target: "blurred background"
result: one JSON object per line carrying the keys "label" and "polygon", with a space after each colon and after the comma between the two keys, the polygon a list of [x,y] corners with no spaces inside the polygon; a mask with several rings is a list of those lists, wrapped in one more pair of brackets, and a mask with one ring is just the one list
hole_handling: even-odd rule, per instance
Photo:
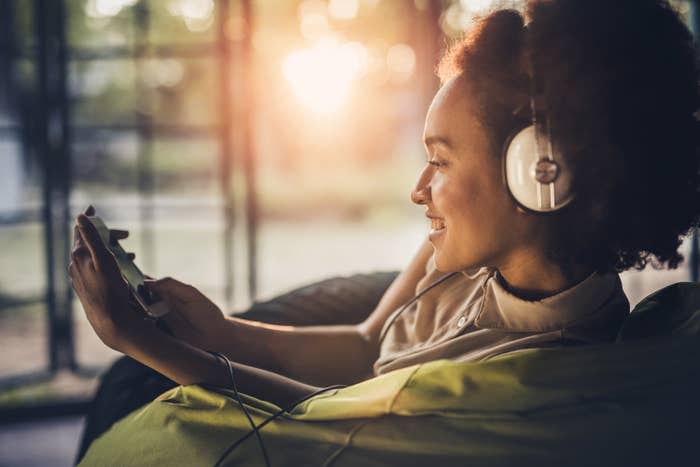
{"label": "blurred background", "polygon": [[[169,275],[196,286],[227,311],[241,311],[254,302],[329,276],[404,268],[428,231],[422,208],[411,204],[408,194],[425,160],[421,137],[424,116],[438,83],[433,71],[442,50],[478,16],[497,4],[519,8],[520,1],[463,0],[0,0],[0,415],[0,461],[0,465],[31,464],[16,443],[49,426],[46,417],[77,415],[66,433],[76,433],[99,374],[117,355],[98,341],[70,289],[67,273],[73,218],[91,203],[108,225],[132,232],[124,244],[144,272],[156,277]],[[697,278],[687,262],[675,271],[624,272],[623,284],[632,304],[666,284]],[[698,4],[695,0],[672,1],[691,26],[697,28]],[[18,423],[40,418],[42,422],[18,436]],[[687,239],[682,249],[688,259],[695,239]],[[49,465],[60,465],[56,451],[48,451]],[[67,441],[70,463],[75,447]]]}

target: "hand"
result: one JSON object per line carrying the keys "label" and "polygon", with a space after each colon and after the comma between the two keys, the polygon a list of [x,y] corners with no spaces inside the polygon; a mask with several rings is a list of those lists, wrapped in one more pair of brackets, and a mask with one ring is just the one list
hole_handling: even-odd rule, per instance
{"label": "hand", "polygon": [[87,218],[85,214],[94,213],[94,209],[88,208],[87,213],[79,215],[74,230],[75,239],[69,269],[72,285],[82,304],[88,320],[98,336],[106,345],[116,350],[125,352],[128,346],[136,342],[149,329],[147,320],[142,312],[135,309],[130,305],[130,291],[120,272],[114,257],[101,240],[98,231]]}
{"label": "hand", "polygon": [[[115,246],[119,241],[128,238],[130,232],[126,230],[116,229],[109,229],[110,239],[110,243]],[[95,209],[91,204],[86,210],[84,214],[87,216],[93,216],[97,213]],[[127,255],[132,262],[135,258],[135,254],[128,251]],[[78,240],[78,236],[74,237],[73,249],[77,248],[76,247],[76,243]]]}
{"label": "hand", "polygon": [[216,337],[223,328],[223,324],[226,319],[222,311],[209,299],[194,287],[168,277],[158,280],[146,280],[146,285],[156,297],[166,301],[170,311],[160,319],[164,321],[175,337],[205,350],[216,350],[210,347],[217,341]]}

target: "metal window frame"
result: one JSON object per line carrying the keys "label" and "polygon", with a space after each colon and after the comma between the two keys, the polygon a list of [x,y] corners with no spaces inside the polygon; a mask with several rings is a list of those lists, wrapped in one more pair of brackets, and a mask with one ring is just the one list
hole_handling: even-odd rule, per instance
{"label": "metal window frame", "polygon": [[[142,0],[132,7],[137,39],[132,47],[116,47],[95,49],[70,47],[67,41],[67,0],[33,0],[32,6],[35,25],[33,34],[36,46],[27,53],[16,47],[12,27],[14,0],[2,0],[5,26],[4,52],[8,60],[35,59],[37,80],[36,127],[31,139],[34,146],[22,150],[36,152],[42,168],[42,204],[40,217],[44,230],[46,288],[43,296],[32,299],[30,303],[44,302],[47,306],[48,367],[42,371],[0,378],[0,391],[49,380],[61,369],[84,375],[96,375],[102,368],[86,367],[76,360],[73,330],[72,302],[73,295],[68,274],[69,255],[72,242],[70,200],[72,181],[72,141],[88,139],[98,130],[134,131],[141,141],[137,162],[139,175],[138,188],[141,202],[139,216],[144,229],[144,251],[152,249],[152,167],[151,141],[158,136],[183,137],[207,136],[219,142],[219,182],[225,222],[221,238],[224,251],[225,300],[230,309],[234,292],[234,231],[236,216],[232,180],[235,152],[241,159],[246,191],[245,217],[247,238],[248,292],[251,301],[255,298],[257,285],[256,248],[258,209],[254,183],[255,173],[251,131],[254,108],[250,91],[253,19],[251,0],[215,0],[216,39],[214,43],[153,46],[148,39],[151,0]],[[142,114],[136,115],[133,123],[109,125],[73,125],[70,116],[71,105],[67,90],[68,65],[71,61],[104,60],[123,58],[137,60],[142,57],[199,57],[205,55],[213,57],[218,64],[219,86],[217,92],[218,125],[163,125]],[[236,51],[241,51],[237,61],[247,71],[243,73],[242,92],[243,121],[233,122],[234,102],[229,88],[235,51],[226,35],[226,24],[233,1],[237,1],[248,30]],[[85,412],[89,399],[62,399],[54,403],[44,401],[39,404],[0,409],[3,421],[38,416],[50,416]],[[235,148],[231,137],[235,122],[236,132],[243,135],[241,147]],[[22,129],[20,124],[2,128],[1,133],[13,136]],[[28,212],[14,224],[33,216]]]}

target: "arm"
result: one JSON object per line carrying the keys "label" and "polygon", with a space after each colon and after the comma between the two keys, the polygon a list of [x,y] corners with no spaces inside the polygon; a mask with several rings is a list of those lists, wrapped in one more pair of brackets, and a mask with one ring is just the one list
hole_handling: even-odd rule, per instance
{"label": "arm", "polygon": [[[142,326],[139,331],[115,345],[115,349],[126,354],[157,371],[176,382],[184,385],[202,383],[231,388],[231,382],[227,367],[211,354],[172,337],[158,330],[149,322],[150,326]],[[234,362],[232,362],[237,389],[241,392],[274,403],[280,407],[285,407],[305,396],[317,391],[318,387],[311,386],[275,373]]]}
{"label": "arm", "polygon": [[252,366],[268,370],[315,385],[348,384],[363,380],[372,375],[372,366],[379,353],[378,339],[380,331],[387,317],[414,295],[416,284],[424,276],[426,263],[433,251],[429,242],[425,241],[409,265],[392,283],[371,315],[360,325],[313,326],[301,327],[272,325],[225,316],[217,306],[195,288],[172,279],[168,278],[149,283],[149,287],[158,295],[167,301],[171,311],[163,318],[176,337],[202,349],[213,350],[227,355],[230,359]]}
{"label": "arm", "polygon": [[214,349],[237,361],[283,374],[299,380],[319,385],[348,384],[363,380],[372,375],[372,366],[379,353],[378,338],[383,325],[389,315],[414,296],[416,284],[425,274],[425,266],[433,251],[431,244],[426,239],[408,266],[392,283],[371,315],[361,324],[351,325],[296,327],[264,324],[227,316],[218,331],[213,334],[210,342]]}
{"label": "arm", "polygon": [[[223,387],[231,387],[228,368],[207,352],[161,332],[152,321],[146,318],[143,312],[131,306],[128,287],[122,278],[115,259],[102,242],[96,229],[82,214],[75,229],[75,241],[69,268],[72,285],[82,304],[88,320],[100,339],[109,347],[126,354],[181,384],[206,383]],[[243,392],[272,402],[283,407],[305,395],[312,393],[316,388],[270,372],[234,363],[237,387]]]}

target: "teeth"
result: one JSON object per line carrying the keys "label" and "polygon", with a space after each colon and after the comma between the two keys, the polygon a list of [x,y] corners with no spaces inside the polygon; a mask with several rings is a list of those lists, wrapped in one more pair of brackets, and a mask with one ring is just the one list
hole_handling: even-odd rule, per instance
{"label": "teeth", "polygon": [[445,226],[443,221],[439,219],[431,219],[431,228],[437,230],[443,229]]}

